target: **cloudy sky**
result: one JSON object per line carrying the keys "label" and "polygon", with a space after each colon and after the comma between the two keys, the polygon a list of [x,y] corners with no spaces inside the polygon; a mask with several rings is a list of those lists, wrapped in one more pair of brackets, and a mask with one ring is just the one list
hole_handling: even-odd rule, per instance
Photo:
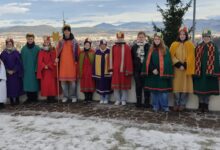
{"label": "cloudy sky", "polygon": [[[0,0],[0,27],[6,26],[23,25],[31,25],[46,24],[56,26],[62,26],[62,13],[64,12],[67,23],[75,27],[90,26],[105,22],[107,23],[118,24],[126,22],[136,21],[140,22],[155,21],[161,21],[161,15],[157,12],[156,3],[163,7],[167,0],[18,0]],[[220,19],[220,0],[197,0],[197,19]],[[189,13],[188,11],[184,19],[192,18],[192,8],[190,8]],[[186,2],[189,0],[184,0],[182,1]]]}

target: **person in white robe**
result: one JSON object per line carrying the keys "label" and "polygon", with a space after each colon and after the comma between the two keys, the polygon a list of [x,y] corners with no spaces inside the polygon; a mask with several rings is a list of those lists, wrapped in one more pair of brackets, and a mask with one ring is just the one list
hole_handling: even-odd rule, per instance
{"label": "person in white robe", "polygon": [[0,109],[4,108],[4,105],[7,101],[7,94],[6,83],[6,78],[7,80],[6,75],[5,67],[2,61],[0,59]]}

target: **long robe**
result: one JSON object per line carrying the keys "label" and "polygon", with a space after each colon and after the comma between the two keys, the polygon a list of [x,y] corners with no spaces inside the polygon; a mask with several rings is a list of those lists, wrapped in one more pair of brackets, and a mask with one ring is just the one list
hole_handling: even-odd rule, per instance
{"label": "long robe", "polygon": [[[202,55],[200,59],[201,59],[201,65],[200,69],[201,73],[200,75],[195,75],[193,79],[194,83],[194,93],[198,95],[208,95],[206,96],[215,95],[219,95],[219,82],[218,78],[220,75],[219,55],[218,49],[213,43],[211,43],[214,47],[214,57],[211,58],[215,58],[214,61],[214,69],[212,74],[208,74],[206,73],[207,69],[207,67],[210,66],[210,64],[207,66],[208,58],[208,47],[206,43],[204,47],[203,46],[203,51]],[[196,47],[196,54],[198,53],[198,49]],[[202,42],[201,44],[203,44]]]}
{"label": "long robe", "polygon": [[94,60],[94,54],[95,56],[94,50],[90,49],[88,52],[82,51],[80,52],[79,57],[79,72],[80,82],[81,92],[94,92],[95,90],[95,83],[92,77],[93,66]]}
{"label": "long robe", "polygon": [[21,54],[23,66],[24,71],[23,84],[23,88],[25,92],[38,92],[39,90],[39,81],[38,81],[36,73],[37,69],[37,64],[38,54],[40,50],[40,47],[36,45],[32,48],[30,49],[25,45],[21,50]]}
{"label": "long robe", "polygon": [[9,51],[5,50],[1,53],[0,57],[2,60],[5,66],[6,71],[7,70],[12,70],[16,72],[10,76],[7,72],[7,97],[18,97],[23,94],[22,80],[23,74],[22,63],[20,55],[18,51],[16,50],[11,51],[13,52],[7,52]]}
{"label": "long robe", "polygon": [[[56,55],[56,51],[54,50],[49,51],[41,50],[39,53],[38,59],[38,63],[37,78],[40,79],[41,87],[41,95],[44,96],[56,96],[58,95],[57,82],[57,69],[55,61]],[[48,69],[45,69],[45,66],[48,66]]]}
{"label": "long robe", "polygon": [[6,80],[7,80],[5,67],[2,61],[0,59],[0,81],[1,79],[0,84],[0,103],[6,103],[7,99],[7,93],[6,84]]}
{"label": "long robe", "polygon": [[95,80],[96,85],[96,89],[97,93],[101,94],[102,95],[108,94],[112,93],[111,84],[111,79],[112,79],[111,75],[108,70],[109,70],[109,66],[108,62],[109,62],[110,49],[105,49],[107,50],[103,51],[99,49],[97,49],[95,55],[95,60],[93,69],[93,77]]}
{"label": "long robe", "polygon": [[123,43],[116,43],[112,48],[111,56],[110,61],[110,70],[114,71],[113,72],[112,77],[112,89],[127,90],[131,89],[131,79],[133,72],[132,59],[131,54],[131,50],[130,48],[127,44]]}
{"label": "long robe", "polygon": [[183,62],[186,62],[187,66],[186,70],[181,70],[178,68],[174,67],[174,71],[173,88],[173,92],[176,93],[182,92],[183,93],[193,93],[193,84],[192,75],[194,74],[195,70],[195,61],[194,46],[192,42],[188,41],[187,41],[183,43],[179,42],[176,42],[172,43],[170,50],[172,61],[174,66],[177,62],[185,63]]}
{"label": "long robe", "polygon": [[78,55],[80,51],[80,49],[78,45],[75,40],[61,40],[59,43],[58,47],[57,45],[58,57],[60,58],[59,67],[59,80],[62,81],[76,81],[77,77],[77,73],[78,65],[77,67],[78,59]]}
{"label": "long robe", "polygon": [[[162,54],[162,52],[155,49],[156,50],[150,51],[149,51],[144,62],[142,70],[142,75],[143,75],[145,80],[144,89],[151,92],[171,92],[172,90],[172,83],[173,73],[172,62],[170,54],[168,48],[166,51],[166,55]],[[155,69],[156,69],[160,72],[159,73],[158,75],[155,75],[151,72]]]}

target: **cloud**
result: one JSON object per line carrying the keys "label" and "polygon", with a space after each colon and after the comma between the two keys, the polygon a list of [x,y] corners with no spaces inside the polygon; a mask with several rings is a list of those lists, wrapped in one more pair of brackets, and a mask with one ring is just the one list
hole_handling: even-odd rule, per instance
{"label": "cloud", "polygon": [[27,8],[32,4],[30,3],[8,3],[6,4],[0,5],[0,17],[1,15],[10,14],[23,14],[29,11],[31,9]]}
{"label": "cloud", "polygon": [[50,0],[48,1],[57,2],[73,2],[77,3],[82,2],[102,2],[115,1],[113,0]]}

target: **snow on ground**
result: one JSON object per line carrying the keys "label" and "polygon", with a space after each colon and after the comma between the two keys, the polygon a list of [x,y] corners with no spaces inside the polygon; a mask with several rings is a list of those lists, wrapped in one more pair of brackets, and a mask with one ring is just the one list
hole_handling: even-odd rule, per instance
{"label": "snow on ground", "polygon": [[71,114],[59,113],[41,113],[37,115],[29,115],[33,112],[29,112],[28,115],[19,116],[12,114],[0,114],[1,119],[0,122],[0,149],[5,150],[101,150],[110,149],[114,150],[118,149],[125,150],[129,150],[161,149],[165,150],[166,149],[183,150],[188,149],[192,150],[203,149],[220,149],[220,131],[214,131],[210,129],[193,129],[179,125],[163,124],[139,124],[134,122],[114,120],[96,118],[92,117],[87,118],[80,116]]}

